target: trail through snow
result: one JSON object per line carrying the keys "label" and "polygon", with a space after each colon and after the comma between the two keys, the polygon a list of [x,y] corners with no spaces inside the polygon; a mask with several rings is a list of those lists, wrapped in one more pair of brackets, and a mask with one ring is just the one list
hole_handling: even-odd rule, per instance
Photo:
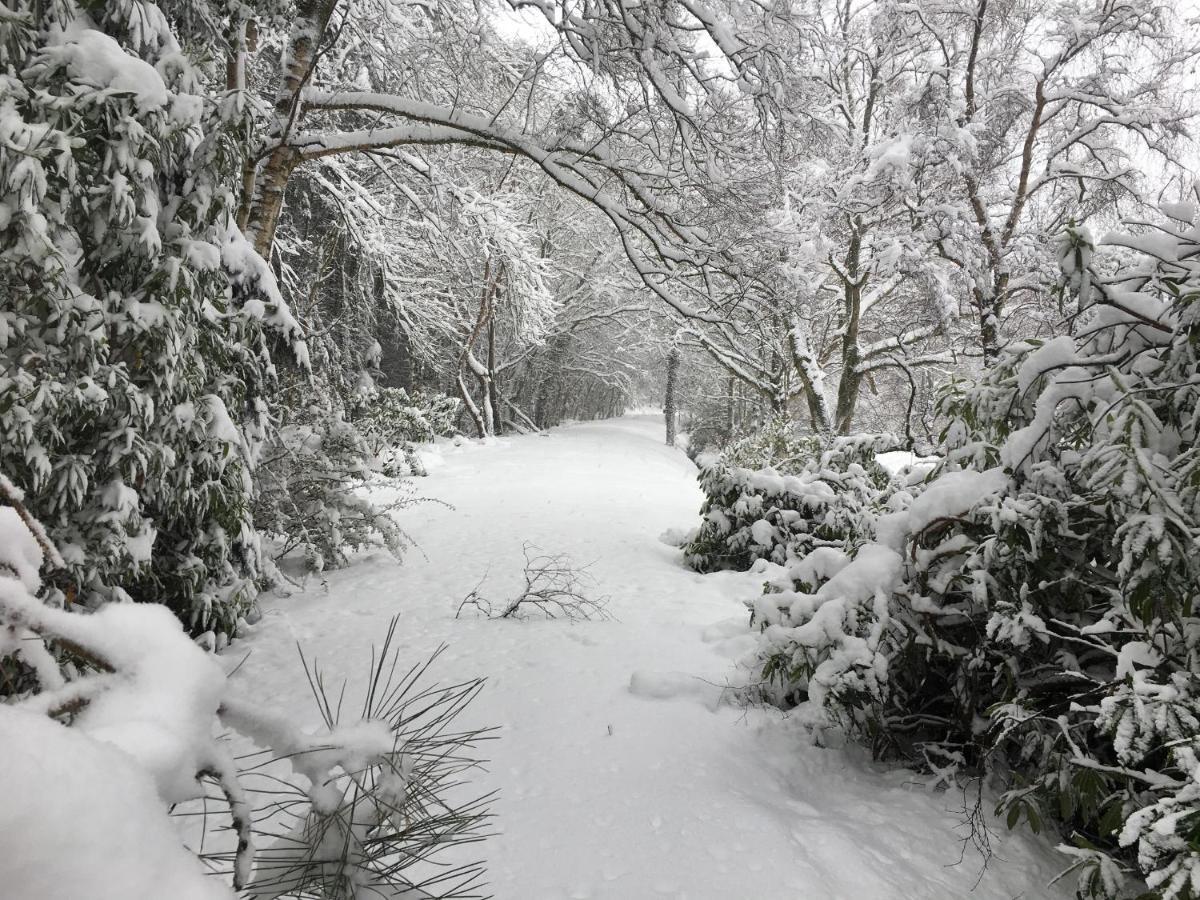
{"label": "trail through snow", "polygon": [[[718,703],[733,660],[753,645],[741,600],[759,593],[761,578],[747,573],[694,574],[682,566],[679,551],[657,540],[663,530],[694,525],[701,500],[693,467],[682,452],[661,445],[661,416],[633,417],[556,429],[547,436],[518,437],[448,448],[420,491],[454,506],[421,504],[397,515],[421,546],[401,564],[373,554],[291,596],[266,599],[264,623],[225,655],[234,661],[251,652],[234,679],[317,727],[318,721],[296,654],[296,642],[332,676],[363,684],[371,645],[381,642],[390,616],[399,614],[403,654],[414,663],[444,642],[450,647],[435,669],[444,680],[486,675],[487,687],[469,714],[473,723],[501,725],[500,738],[484,746],[490,763],[477,780],[481,790],[497,789],[497,835],[476,849],[488,859],[490,889],[498,900],[654,900],[834,900],[1067,898],[1070,890],[1045,886],[1064,865],[1045,842],[995,826],[994,856],[986,869],[969,846],[962,860],[961,793],[928,793],[912,774],[871,765],[859,752],[814,747],[794,716]],[[457,604],[486,573],[482,594],[503,600],[520,584],[523,542],[588,563],[616,620],[583,622],[455,620]]]}

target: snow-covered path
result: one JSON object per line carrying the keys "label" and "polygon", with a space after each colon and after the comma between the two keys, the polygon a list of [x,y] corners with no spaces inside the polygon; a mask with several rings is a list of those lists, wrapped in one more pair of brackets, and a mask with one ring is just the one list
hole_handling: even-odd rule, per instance
{"label": "snow-covered path", "polygon": [[[662,446],[659,417],[630,417],[452,449],[419,489],[455,508],[423,504],[397,516],[421,545],[402,565],[375,554],[293,596],[267,599],[263,625],[227,655],[252,654],[235,677],[249,690],[318,724],[297,660],[296,641],[331,674],[362,684],[371,645],[381,642],[389,617],[399,613],[404,654],[414,662],[444,642],[450,646],[436,671],[445,678],[485,675],[489,684],[470,714],[473,723],[501,725],[500,739],[484,747],[491,764],[478,778],[481,790],[497,789],[497,836],[481,845],[497,900],[556,900],[570,898],[729,900],[874,900],[878,898],[1066,898],[1069,890],[1044,886],[1062,866],[1061,858],[1025,836],[996,835],[994,857],[976,888],[982,863],[969,851],[959,866],[961,795],[928,793],[908,774],[874,769],[856,753],[812,747],[798,723],[773,712],[715,704],[733,659],[747,650],[746,614],[739,600],[759,591],[759,579],[748,574],[697,575],[682,567],[679,551],[657,540],[661,531],[694,525],[701,498],[692,466],[681,452]],[[453,617],[461,598],[488,572],[481,593],[502,600],[518,584],[526,541],[591,566],[614,621],[491,621]]]}

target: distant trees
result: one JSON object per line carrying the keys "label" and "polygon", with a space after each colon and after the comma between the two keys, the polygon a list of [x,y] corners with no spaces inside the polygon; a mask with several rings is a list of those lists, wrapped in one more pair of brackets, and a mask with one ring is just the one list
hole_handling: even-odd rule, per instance
{"label": "distant trees", "polygon": [[[946,73],[931,89],[928,101],[938,111],[927,139],[931,160],[948,172],[944,178],[954,205],[944,209],[928,208],[921,217],[935,251],[954,265],[979,331],[976,340],[987,364],[994,361],[1002,345],[1016,332],[1045,331],[1061,312],[1038,299],[1054,270],[1054,249],[1066,230],[1094,220],[1114,222],[1118,209],[1130,209],[1151,185],[1142,176],[1147,163],[1158,167],[1173,160],[1188,112],[1173,94],[1173,77],[1195,58],[1197,45],[1176,19],[1174,4],[1123,0],[1018,6],[975,0],[965,3],[915,8],[914,29],[932,48],[931,69]],[[930,208],[943,201],[937,196],[925,200]]]}
{"label": "distant trees", "polygon": [[[476,434],[534,413],[495,393],[497,373],[484,358],[502,337],[506,298],[532,304],[539,292],[504,291],[518,261],[532,262],[530,240],[508,245],[504,260],[484,241],[451,250],[461,258],[415,285],[390,260],[455,223],[497,201],[526,210],[570,197],[590,208],[587,233],[572,238],[594,248],[611,234],[638,283],[628,294],[653,297],[693,348],[709,356],[770,409],[799,411],[816,433],[845,433],[860,424],[895,425],[911,406],[928,408],[929,381],[988,363],[1009,336],[1027,325],[1050,331],[1062,314],[1035,299],[1054,275],[1052,246],[1064,226],[1113,213],[1135,186],[1134,142],[1168,156],[1181,119],[1167,76],[1196,50],[1172,41],[1167,7],[1111,0],[1074,7],[1011,7],[984,0],[905,4],[835,0],[761,8],[698,0],[666,5],[564,4],[543,0],[465,7],[453,0],[413,8],[388,1],[305,0],[252,20],[247,12],[217,18],[228,49],[230,86],[244,88],[254,151],[243,174],[240,219],[259,252],[268,253],[303,199],[294,190],[330,192],[345,222],[373,220],[371,228],[347,227],[347,240],[365,269],[358,303],[388,320],[399,307],[441,330],[438,355],[458,364],[446,388],[459,393]],[[444,296],[428,304],[438,278],[460,264],[474,274],[447,279],[460,314],[442,316]],[[415,330],[399,325],[409,355],[431,357]],[[497,23],[536,14],[518,38]]]}

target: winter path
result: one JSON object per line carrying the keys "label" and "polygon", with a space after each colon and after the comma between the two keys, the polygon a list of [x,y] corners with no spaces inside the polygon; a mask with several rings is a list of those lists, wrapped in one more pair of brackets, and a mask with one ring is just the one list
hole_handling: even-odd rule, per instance
{"label": "winter path", "polygon": [[[483,746],[489,769],[476,777],[480,789],[501,791],[494,807],[499,834],[475,849],[487,857],[490,889],[498,900],[653,900],[833,900],[1066,898],[1070,891],[1044,887],[1064,864],[1049,848],[997,826],[994,858],[977,886],[981,861],[970,849],[960,866],[960,794],[928,794],[909,773],[878,770],[853,752],[812,747],[794,717],[715,704],[732,662],[750,646],[742,599],[759,592],[759,578],[749,574],[696,575],[682,566],[679,551],[657,540],[664,529],[692,527],[701,501],[693,466],[680,451],[663,447],[659,417],[631,417],[558,429],[549,434],[450,447],[419,489],[455,508],[424,504],[397,514],[421,545],[402,565],[373,554],[291,596],[267,599],[263,627],[225,654],[234,661],[251,652],[235,679],[316,727],[318,720],[297,662],[296,641],[332,678],[363,684],[371,645],[381,642],[390,616],[399,613],[403,658],[415,663],[444,641],[450,647],[436,669],[443,680],[486,675],[487,687],[468,715],[474,723],[501,725],[500,738]],[[488,572],[482,593],[500,601],[517,588],[525,541],[592,565],[597,594],[608,594],[614,621],[490,621],[453,615],[463,596]]]}

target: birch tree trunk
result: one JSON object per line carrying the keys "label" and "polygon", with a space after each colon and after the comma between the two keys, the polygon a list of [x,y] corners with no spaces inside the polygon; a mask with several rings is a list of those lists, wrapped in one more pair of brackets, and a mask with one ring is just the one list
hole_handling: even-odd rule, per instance
{"label": "birch tree trunk", "polygon": [[281,83],[275,99],[276,133],[273,137],[277,143],[268,155],[261,169],[252,180],[248,174],[244,176],[244,187],[254,184],[245,218],[245,233],[257,252],[266,259],[270,259],[270,253],[283,204],[284,193],[289,179],[302,160],[300,151],[288,143],[292,128],[298,123],[301,112],[301,94],[316,62],[317,49],[338,0],[302,0],[297,4],[296,17],[289,36]]}

